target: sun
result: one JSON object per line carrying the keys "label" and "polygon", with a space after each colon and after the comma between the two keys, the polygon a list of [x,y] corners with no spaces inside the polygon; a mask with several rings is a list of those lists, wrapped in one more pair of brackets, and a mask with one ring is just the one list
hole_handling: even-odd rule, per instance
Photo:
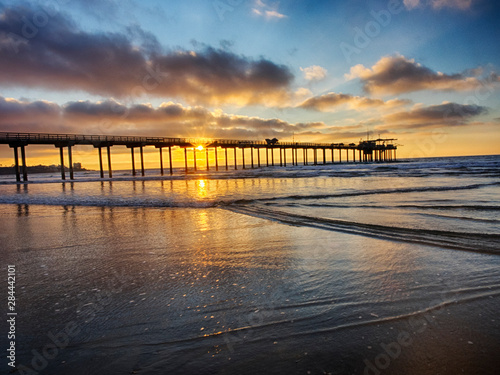
{"label": "sun", "polygon": [[200,151],[201,151],[205,148],[201,145],[200,145],[195,148]]}

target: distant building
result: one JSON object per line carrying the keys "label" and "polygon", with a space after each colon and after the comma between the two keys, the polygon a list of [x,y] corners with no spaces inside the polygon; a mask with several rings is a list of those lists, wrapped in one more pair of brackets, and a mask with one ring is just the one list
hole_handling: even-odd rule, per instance
{"label": "distant building", "polygon": [[77,162],[73,163],[73,169],[76,170],[81,170],[82,168],[82,164],[80,162]]}

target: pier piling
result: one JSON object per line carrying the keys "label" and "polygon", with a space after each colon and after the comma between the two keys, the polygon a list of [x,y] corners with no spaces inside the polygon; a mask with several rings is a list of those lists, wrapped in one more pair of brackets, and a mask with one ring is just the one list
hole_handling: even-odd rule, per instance
{"label": "pier piling", "polygon": [[160,171],[162,177],[164,174],[163,157],[162,147],[159,147],[159,155],[160,167]]}
{"label": "pier piling", "polygon": [[214,147],[215,160],[216,170],[217,171],[219,170],[218,165],[218,158],[217,147],[218,146]]}
{"label": "pier piling", "polygon": [[72,152],[72,148],[71,144],[68,144],[68,159],[70,176],[70,180],[74,180],[74,172],[73,165]]}
{"label": "pier piling", "polygon": [[172,155],[172,151],[171,146],[168,146],[169,152],[169,163],[170,175],[174,174],[173,173]]}
{"label": "pier piling", "polygon": [[25,145],[21,145],[21,151],[22,167],[23,177],[23,181],[27,182],[28,180],[27,167],[26,160]]}
{"label": "pier piling", "polygon": [[194,146],[193,150],[194,160],[194,171],[197,171],[197,166],[196,153],[196,149]]}
{"label": "pier piling", "polygon": [[63,147],[61,146],[59,146],[60,156],[60,162],[61,176],[62,180],[65,180],[65,169],[64,160]]}
{"label": "pier piling", "polygon": [[134,147],[130,147],[131,153],[131,159],[132,171],[132,175],[135,176],[136,176],[135,161],[134,151]]}
{"label": "pier piling", "polygon": [[185,170],[186,174],[188,172],[188,168],[187,153],[187,148],[184,148],[184,156],[185,166]]}
{"label": "pier piling", "polygon": [[[285,168],[290,160],[292,165],[299,165],[298,154],[301,148],[303,154],[302,161],[303,165],[309,165],[310,149],[313,153],[312,158],[315,166],[321,163],[318,159],[322,157],[322,165],[327,164],[327,149],[331,150],[331,164],[335,163],[335,150],[339,150],[338,162],[342,164],[342,150],[346,151],[346,161],[350,162],[350,150],[352,150],[352,162],[356,163],[356,150],[359,154],[358,162],[392,162],[396,160],[397,145],[388,142],[396,139],[378,139],[361,141],[357,144],[352,143],[348,145],[341,143],[319,143],[279,142],[275,139],[255,141],[219,139],[208,140],[181,138],[118,136],[61,134],[19,133],[0,132],[0,144],[6,144],[14,149],[14,169],[16,182],[21,182],[21,168],[24,182],[28,180],[26,163],[25,146],[31,144],[52,145],[59,149],[61,165],[61,178],[66,179],[64,160],[64,148],[68,147],[69,179],[74,180],[72,147],[76,145],[92,145],[98,149],[100,177],[104,179],[104,172],[102,156],[102,148],[106,146],[109,178],[112,178],[112,165],[110,147],[116,145],[126,146],[131,149],[132,175],[136,177],[135,148],[139,146],[141,161],[141,175],[145,176],[144,153],[144,147],[151,146],[159,147],[160,169],[161,175],[164,176],[163,147],[169,147],[169,164],[170,174],[173,175],[172,147],[177,146],[184,150],[184,162],[185,172],[188,173],[188,148],[193,150],[193,158],[194,170],[197,171],[197,146],[203,144],[205,149],[206,169],[210,171],[210,148],[214,147],[215,168],[218,172],[219,163],[218,156],[218,147],[224,150],[226,171],[229,169],[228,149],[233,147],[234,157],[234,170],[238,169],[237,153],[240,148],[242,155],[242,168],[247,169],[246,149],[250,148],[250,161],[251,169],[255,168],[255,162],[254,148],[257,153],[257,163],[258,167],[264,166],[261,160],[261,150],[265,150],[265,163],[266,167],[275,166],[275,148],[279,151],[279,165]],[[287,151],[290,147],[292,159],[288,159]],[[19,148],[21,148],[21,163],[19,159]],[[322,149],[322,156],[317,156]]]}
{"label": "pier piling", "polygon": [[21,181],[19,164],[18,147],[16,146],[11,146],[14,150],[15,171],[16,177],[16,181],[19,182]]}
{"label": "pier piling", "polygon": [[104,178],[103,164],[102,155],[102,149],[99,145],[97,148],[98,148],[99,163],[100,171],[100,177],[101,179]]}
{"label": "pier piling", "polygon": [[111,158],[110,145],[107,145],[107,150],[108,168],[108,172],[109,178],[112,178],[112,165]]}
{"label": "pier piling", "polygon": [[139,148],[139,149],[141,153],[141,176],[144,176],[145,175],[144,168],[144,151],[141,145]]}

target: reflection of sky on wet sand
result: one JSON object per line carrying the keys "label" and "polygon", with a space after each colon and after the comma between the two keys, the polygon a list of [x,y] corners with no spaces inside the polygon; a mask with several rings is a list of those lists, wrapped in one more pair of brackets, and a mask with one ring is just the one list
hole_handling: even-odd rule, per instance
{"label": "reflection of sky on wet sand", "polygon": [[[244,357],[287,358],[286,353],[296,353],[298,346],[304,346],[300,359],[308,361],[303,352],[316,353],[326,341],[333,348],[332,340],[340,340],[363,350],[391,337],[391,329],[382,321],[402,315],[402,324],[408,323],[407,315],[439,303],[443,296],[463,299],[480,297],[487,287],[498,282],[498,264],[496,257],[391,242],[302,227],[289,226],[216,209],[113,208],[18,206],[1,206],[7,262],[16,262],[19,272],[19,296],[25,317],[18,330],[33,334],[20,336],[27,349],[20,349],[19,359],[25,362],[29,360],[29,348],[43,345],[47,329],[58,330],[69,321],[76,321],[82,329],[70,347],[59,355],[65,366],[58,361],[53,373],[64,373],[86,358],[97,375],[111,359],[131,353],[135,361],[112,362],[114,370],[146,365],[154,373],[191,363],[192,369],[199,364],[195,358],[221,369],[230,357],[241,362]],[[484,323],[462,314],[460,324],[467,324],[473,341]],[[483,317],[493,320],[495,298],[481,300]],[[432,330],[442,336],[447,329],[448,319]],[[379,323],[370,329],[372,320]],[[249,368],[259,368],[254,362]],[[400,324],[390,320],[392,326]]]}

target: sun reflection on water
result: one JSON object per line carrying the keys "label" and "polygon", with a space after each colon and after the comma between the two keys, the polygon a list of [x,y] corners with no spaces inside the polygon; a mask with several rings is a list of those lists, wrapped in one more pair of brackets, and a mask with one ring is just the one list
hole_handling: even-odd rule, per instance
{"label": "sun reflection on water", "polygon": [[196,193],[199,198],[206,198],[208,194],[207,188],[207,184],[205,180],[197,180],[196,183]]}

